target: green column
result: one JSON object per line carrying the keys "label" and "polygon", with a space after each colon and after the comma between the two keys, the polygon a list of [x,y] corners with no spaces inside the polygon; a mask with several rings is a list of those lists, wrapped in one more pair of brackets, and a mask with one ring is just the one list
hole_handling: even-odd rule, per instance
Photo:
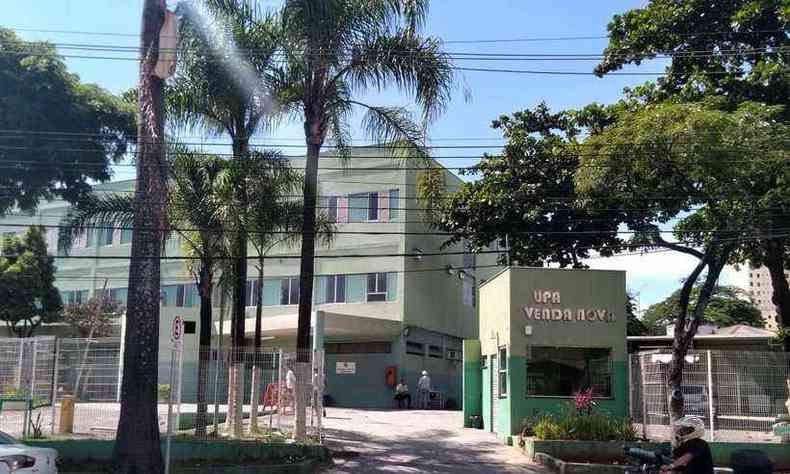
{"label": "green column", "polygon": [[482,376],[480,364],[481,356],[481,349],[479,340],[463,340],[463,405],[464,427],[471,427],[470,416],[482,416]]}

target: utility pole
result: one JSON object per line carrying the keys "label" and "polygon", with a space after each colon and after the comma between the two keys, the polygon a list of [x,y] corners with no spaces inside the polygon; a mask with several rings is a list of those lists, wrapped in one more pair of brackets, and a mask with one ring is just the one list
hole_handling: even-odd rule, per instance
{"label": "utility pole", "polygon": [[158,474],[163,472],[163,462],[160,444],[157,407],[158,358],[160,296],[160,262],[162,237],[166,222],[165,211],[167,171],[164,153],[163,79],[155,75],[155,68],[159,60],[160,32],[166,17],[165,0],[144,0],[142,16],[138,94],[138,125],[136,173],[137,177],[134,200],[135,210],[129,272],[127,322],[124,340],[123,367],[119,421],[114,454],[115,471],[126,474]]}

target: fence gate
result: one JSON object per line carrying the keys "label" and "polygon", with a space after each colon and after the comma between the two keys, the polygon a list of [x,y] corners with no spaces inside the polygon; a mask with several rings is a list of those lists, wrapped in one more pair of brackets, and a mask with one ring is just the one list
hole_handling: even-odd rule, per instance
{"label": "fence gate", "polygon": [[[706,422],[706,439],[720,441],[779,442],[771,431],[777,414],[786,412],[785,403],[790,397],[788,382],[790,378],[790,354],[777,352],[714,351],[697,351],[688,353],[684,361],[682,391],[684,395],[684,413],[701,417]],[[658,440],[670,439],[670,419],[667,392],[668,372],[672,354],[656,352],[633,354],[630,361],[631,385],[630,415],[639,432],[647,438]]]}

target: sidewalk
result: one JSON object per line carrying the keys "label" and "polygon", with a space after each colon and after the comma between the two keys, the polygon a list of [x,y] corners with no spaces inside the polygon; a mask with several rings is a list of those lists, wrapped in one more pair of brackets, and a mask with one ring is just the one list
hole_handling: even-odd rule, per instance
{"label": "sidewalk", "polygon": [[514,473],[542,474],[546,471],[539,466],[529,463],[526,457],[516,449],[505,445],[491,434],[483,431],[462,428],[462,412],[402,410],[366,410],[329,408],[324,422],[328,447],[336,453],[335,465],[323,472],[330,473],[368,473],[377,472],[400,473]]}

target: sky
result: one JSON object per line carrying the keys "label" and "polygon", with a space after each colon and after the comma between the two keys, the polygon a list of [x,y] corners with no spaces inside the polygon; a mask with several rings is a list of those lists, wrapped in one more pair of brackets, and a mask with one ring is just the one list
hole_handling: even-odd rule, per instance
{"label": "sky", "polygon": [[[433,0],[425,33],[441,38],[447,51],[471,53],[572,54],[601,54],[606,44],[605,38],[546,42],[540,39],[563,37],[598,37],[606,35],[606,26],[612,15],[645,5],[645,0],[573,0],[545,2],[517,0]],[[495,152],[503,140],[489,125],[498,116],[533,107],[544,101],[553,110],[580,107],[592,102],[611,103],[621,97],[623,87],[638,85],[652,77],[638,76],[527,75],[483,72],[463,72],[459,81],[461,85],[454,95],[448,109],[429,129],[431,145],[492,145],[491,149],[436,149],[437,156],[478,156],[485,151]],[[117,53],[90,53],[66,49],[71,45],[137,46],[142,0],[38,0],[31,2],[4,1],[1,26],[15,29],[24,39],[52,41],[65,55],[125,56]],[[587,263],[594,268],[626,270],[628,289],[637,294],[641,310],[663,298],[679,287],[681,279],[690,272],[695,263],[692,258],[672,252],[649,255],[591,259]],[[116,94],[136,85],[137,63],[133,61],[67,58],[67,66],[86,82],[96,83]],[[549,71],[592,71],[595,61],[459,61],[458,66],[522,69]],[[302,145],[304,139],[301,123],[289,123],[255,140]],[[365,99],[375,104],[412,106],[410,99],[393,91],[368,95]],[[745,272],[727,268],[722,276],[721,284],[746,285]],[[653,72],[662,70],[662,64],[648,63],[625,71]],[[441,160],[447,166],[467,166],[474,163],[474,158]],[[117,167],[114,179],[133,178],[131,167]],[[261,0],[263,8],[277,8],[279,1]],[[525,41],[470,43],[468,41],[530,39]],[[352,136],[364,138],[358,128]],[[177,1],[168,0],[168,5],[175,6]]]}

